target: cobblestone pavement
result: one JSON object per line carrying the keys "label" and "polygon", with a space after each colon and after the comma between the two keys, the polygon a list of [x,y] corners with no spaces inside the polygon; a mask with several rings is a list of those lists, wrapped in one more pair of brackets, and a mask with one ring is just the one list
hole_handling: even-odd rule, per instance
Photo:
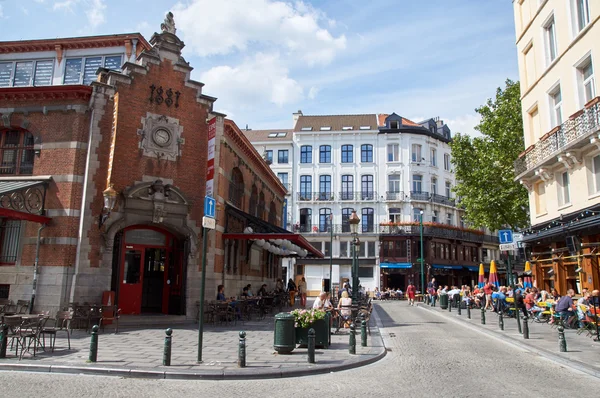
{"label": "cobblestone pavement", "polygon": [[53,390],[59,392],[61,397],[108,396],[180,397],[184,396],[229,397],[277,397],[290,395],[295,398],[324,396],[349,397],[364,395],[380,397],[474,397],[507,396],[554,397],[578,395],[585,391],[594,391],[600,389],[600,383],[596,378],[558,365],[528,351],[512,346],[432,313],[416,307],[408,307],[405,302],[386,302],[376,304],[387,349],[391,350],[385,358],[370,365],[346,371],[305,377],[264,380],[208,381],[198,380],[156,380],[16,372],[0,372],[0,385],[7,391],[18,391],[19,397],[42,396]]}

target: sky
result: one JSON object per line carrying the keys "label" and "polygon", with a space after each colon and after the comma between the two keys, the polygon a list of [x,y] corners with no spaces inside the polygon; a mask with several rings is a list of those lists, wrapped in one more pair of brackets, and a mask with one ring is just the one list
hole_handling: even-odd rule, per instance
{"label": "sky", "polygon": [[182,54],[194,69],[191,78],[205,83],[204,93],[218,98],[213,109],[225,113],[241,127],[256,129],[292,128],[292,113],[301,110],[305,114],[395,113],[417,122],[432,117],[441,117],[454,133],[478,134],[474,129],[480,119],[474,109],[483,104],[507,78],[518,81],[518,75],[512,3],[506,0],[309,0],[302,1],[264,0],[0,0],[0,41],[140,32],[148,39],[158,30],[166,12],[173,11],[178,35],[186,44]]}

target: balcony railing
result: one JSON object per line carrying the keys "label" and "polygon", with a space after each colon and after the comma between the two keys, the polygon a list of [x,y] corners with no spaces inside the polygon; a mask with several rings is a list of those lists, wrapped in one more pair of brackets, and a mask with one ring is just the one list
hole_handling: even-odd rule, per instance
{"label": "balcony railing", "polygon": [[432,194],[431,197],[432,201],[438,203],[450,206],[454,206],[455,204],[455,200],[446,196],[436,194]]}
{"label": "balcony railing", "polygon": [[387,191],[386,194],[386,200],[391,201],[403,201],[405,198],[404,192],[391,191]]}
{"label": "balcony railing", "polygon": [[297,201],[332,201],[336,200],[351,201],[372,201],[377,200],[377,191],[361,191],[357,192],[349,191],[336,193],[332,192],[297,192]]}
{"label": "balcony railing", "polygon": [[561,152],[570,149],[575,149],[580,146],[591,144],[587,139],[600,130],[600,96],[590,101],[584,108],[572,115],[569,119],[540,138],[540,140],[526,149],[514,163],[515,174],[518,178],[526,173],[531,172],[536,168],[543,166],[545,162],[551,161],[556,164],[556,157]]}
{"label": "balcony railing", "polygon": [[331,201],[335,200],[335,196],[333,192],[299,192],[297,196],[297,201]]}
{"label": "balcony railing", "polygon": [[[423,226],[423,235],[441,238],[453,239],[457,239],[475,242],[482,242],[484,238],[484,235],[477,234],[472,232],[446,228],[430,226]],[[420,233],[420,226],[416,225],[404,225],[400,226],[386,225],[379,224],[379,233],[383,235],[387,234],[390,235],[411,235],[418,236]]]}
{"label": "balcony railing", "polygon": [[410,199],[412,200],[427,201],[430,199],[430,195],[428,192],[420,191],[411,191],[410,194]]}
{"label": "balcony railing", "polygon": [[[293,227],[293,232],[300,233],[321,233],[330,234],[332,226],[334,234],[346,233],[350,234],[351,232],[350,225],[348,224],[319,225],[305,224],[298,224]],[[374,224],[359,225],[359,233],[372,233],[376,231],[376,229]]]}

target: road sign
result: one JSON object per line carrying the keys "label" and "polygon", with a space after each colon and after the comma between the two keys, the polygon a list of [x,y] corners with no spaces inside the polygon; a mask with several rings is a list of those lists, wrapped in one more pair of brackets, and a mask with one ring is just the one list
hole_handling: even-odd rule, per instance
{"label": "road sign", "polygon": [[216,227],[216,220],[213,218],[209,218],[211,217],[204,216],[202,220],[202,224],[204,228],[213,229],[217,228]]}
{"label": "road sign", "polygon": [[213,197],[205,196],[204,207],[204,216],[207,217],[215,219],[216,200]]}
{"label": "road sign", "polygon": [[516,244],[514,243],[509,243],[507,244],[500,244],[499,246],[499,250],[502,251],[509,251],[516,250]]}
{"label": "road sign", "polygon": [[506,244],[513,243],[513,231],[511,230],[499,230],[498,233],[499,239],[499,243],[502,244]]}

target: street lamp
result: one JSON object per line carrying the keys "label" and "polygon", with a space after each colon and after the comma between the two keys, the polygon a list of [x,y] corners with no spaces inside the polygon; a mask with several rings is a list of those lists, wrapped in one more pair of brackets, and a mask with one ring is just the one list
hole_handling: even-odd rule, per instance
{"label": "street lamp", "polygon": [[330,300],[333,300],[333,281],[332,277],[333,259],[333,213],[330,213],[329,217],[330,235],[330,257],[329,278],[329,287],[328,291],[330,296]]}
{"label": "street lamp", "polygon": [[424,213],[422,209],[420,212],[420,261],[421,283],[421,293],[425,298],[424,288],[425,284],[424,263],[424,258],[423,237],[423,215]]}
{"label": "street lamp", "polygon": [[348,220],[348,221],[353,239],[352,266],[352,300],[353,306],[357,305],[358,299],[358,269],[357,248],[360,243],[358,237],[358,228],[360,220],[355,210],[353,210]]}

